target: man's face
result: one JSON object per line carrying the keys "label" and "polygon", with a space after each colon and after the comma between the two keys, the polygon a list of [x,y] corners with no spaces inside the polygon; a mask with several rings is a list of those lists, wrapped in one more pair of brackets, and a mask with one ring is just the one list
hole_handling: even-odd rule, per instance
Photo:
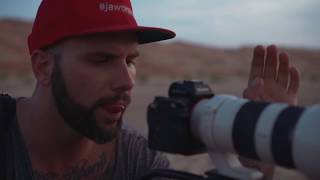
{"label": "man's face", "polygon": [[134,34],[115,34],[112,36],[89,36],[78,38],[69,39],[62,43],[60,50],[60,54],[56,55],[54,67],[51,78],[52,80],[52,93],[57,109],[68,125],[81,135],[93,140],[97,143],[107,143],[116,137],[121,127],[123,113],[130,102],[130,97],[131,91],[134,85],[135,71],[134,60],[138,56],[137,43]]}

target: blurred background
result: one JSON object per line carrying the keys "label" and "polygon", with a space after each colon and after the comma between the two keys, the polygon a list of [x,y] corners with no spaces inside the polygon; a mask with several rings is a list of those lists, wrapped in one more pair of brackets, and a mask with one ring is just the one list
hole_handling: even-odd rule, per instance
{"label": "blurred background", "polygon": [[[176,32],[178,36],[173,40],[141,46],[141,57],[137,63],[138,68],[137,83],[133,96],[133,102],[125,116],[126,123],[132,128],[147,134],[146,121],[146,106],[153,100],[154,96],[167,95],[167,89],[172,81],[184,79],[198,79],[209,83],[216,94],[230,94],[240,96],[247,85],[251,59],[254,45],[260,44],[266,46],[274,43],[282,50],[289,54],[291,64],[298,67],[301,73],[302,79],[299,97],[299,105],[310,105],[320,102],[320,25],[319,21],[320,15],[320,1],[315,0],[192,0],[174,1],[170,0],[152,1],[132,0],[135,15],[139,24],[149,26],[156,26],[168,28]],[[15,96],[30,96],[33,91],[35,81],[30,68],[29,56],[27,50],[27,37],[31,30],[32,25],[40,0],[0,0],[0,90]],[[169,155],[170,160],[175,168],[197,173],[202,173],[214,166],[206,155],[188,157]],[[277,168],[276,179],[305,179],[302,175],[294,171]]]}

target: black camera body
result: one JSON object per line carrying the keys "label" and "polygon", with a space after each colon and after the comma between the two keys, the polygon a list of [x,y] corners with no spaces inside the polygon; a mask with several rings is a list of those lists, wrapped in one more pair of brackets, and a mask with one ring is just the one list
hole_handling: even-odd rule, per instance
{"label": "black camera body", "polygon": [[174,153],[186,155],[192,155],[206,152],[206,149],[203,143],[193,137],[190,126],[190,120],[193,107],[201,100],[205,98],[210,98],[214,96],[213,92],[209,86],[201,81],[187,81],[185,80],[172,83],[169,89],[169,97],[155,97],[154,101],[148,106],[147,117],[149,132],[148,142],[151,149],[158,150],[170,153]]}

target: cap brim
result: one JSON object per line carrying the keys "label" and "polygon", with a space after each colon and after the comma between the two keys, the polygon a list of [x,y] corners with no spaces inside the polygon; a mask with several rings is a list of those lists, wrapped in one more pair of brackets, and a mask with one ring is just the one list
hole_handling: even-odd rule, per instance
{"label": "cap brim", "polygon": [[137,35],[139,45],[140,44],[142,44],[154,42],[166,40],[174,38],[177,35],[172,31],[167,29],[154,27],[137,26],[133,27],[124,26],[116,27],[109,28],[111,27],[101,28],[96,28],[85,31],[74,33],[75,36],[80,35],[98,33],[105,33],[124,32],[135,32]]}
{"label": "cap brim", "polygon": [[55,36],[47,37],[51,39],[46,41],[51,43],[49,44],[34,44],[36,43],[31,44],[30,41],[31,43],[32,34],[30,35],[28,40],[29,44],[29,50],[30,54],[34,49],[39,48],[44,48],[65,38],[73,36],[87,35],[101,33],[110,33],[129,32],[133,32],[137,34],[137,39],[139,44],[142,44],[154,42],[166,40],[174,38],[177,35],[172,31],[167,29],[154,27],[137,26],[131,27],[133,26],[120,26],[116,27],[111,27],[113,28],[108,27],[94,28],[84,31],[72,32],[72,36],[71,33],[59,34]]}
{"label": "cap brim", "polygon": [[140,26],[137,28],[138,42],[141,44],[154,42],[171,39],[175,37],[177,35],[172,31],[167,29],[151,27],[146,27]]}

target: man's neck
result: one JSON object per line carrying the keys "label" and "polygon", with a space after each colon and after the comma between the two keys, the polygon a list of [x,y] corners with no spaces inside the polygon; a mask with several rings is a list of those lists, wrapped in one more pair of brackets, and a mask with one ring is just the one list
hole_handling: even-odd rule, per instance
{"label": "man's neck", "polygon": [[110,161],[114,157],[115,147],[115,141],[107,144],[99,145],[92,141],[78,134],[66,124],[55,108],[54,103],[49,100],[44,101],[44,99],[36,96],[34,96],[29,99],[22,99],[17,102],[17,119],[29,153],[33,168],[42,170],[49,169],[60,173],[69,167],[73,167],[82,161],[87,161],[87,164],[93,164],[98,161],[100,156],[105,153],[107,160]]}

